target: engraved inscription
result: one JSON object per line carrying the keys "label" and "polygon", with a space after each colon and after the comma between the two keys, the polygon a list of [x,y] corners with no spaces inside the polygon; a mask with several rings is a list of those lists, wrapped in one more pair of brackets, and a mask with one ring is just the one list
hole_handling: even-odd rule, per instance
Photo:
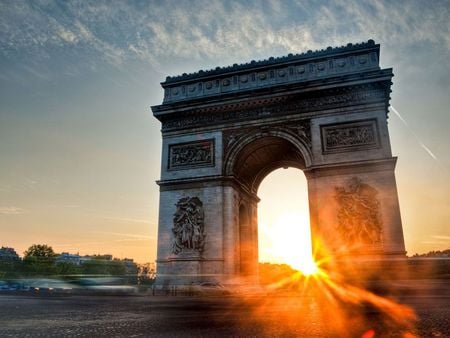
{"label": "engraved inscription", "polygon": [[169,169],[181,169],[194,167],[213,166],[214,164],[214,139],[207,139],[209,140],[191,142],[187,143],[171,145],[169,147]]}
{"label": "engraved inscription", "polygon": [[380,244],[382,240],[382,229],[379,210],[380,204],[376,196],[378,193],[376,189],[367,184],[362,183],[359,178],[353,177],[348,183],[346,187],[335,187],[335,199],[339,205],[338,214],[338,221],[337,230],[349,245],[373,245]]}
{"label": "engraved inscription", "polygon": [[172,232],[174,236],[174,241],[172,247],[172,252],[177,255],[184,250],[187,251],[202,252],[204,248],[206,235],[204,229],[204,218],[203,205],[201,201],[198,197],[185,197],[180,199],[176,205],[177,209],[173,218],[174,225],[172,229]]}
{"label": "engraved inscription", "polygon": [[365,121],[353,123],[345,123],[340,125],[326,126],[322,126],[322,143],[324,152],[328,152],[345,151],[349,150],[353,151],[357,148],[367,149],[379,146],[377,127],[376,120],[368,120],[370,121]]}

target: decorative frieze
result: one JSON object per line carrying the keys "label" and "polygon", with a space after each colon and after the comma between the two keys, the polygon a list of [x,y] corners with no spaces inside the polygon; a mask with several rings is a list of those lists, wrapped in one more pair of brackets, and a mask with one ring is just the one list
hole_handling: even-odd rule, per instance
{"label": "decorative frieze", "polygon": [[209,139],[205,140],[169,145],[168,170],[185,169],[193,168],[197,167],[214,166],[214,139]]}
{"label": "decorative frieze", "polygon": [[337,231],[349,246],[374,245],[379,245],[382,241],[382,224],[380,220],[380,204],[377,198],[378,191],[369,185],[361,182],[360,178],[354,177],[348,183],[346,187],[335,187],[335,199],[338,205],[338,210],[337,214],[338,220]]}
{"label": "decorative frieze", "polygon": [[238,108],[218,111],[198,110],[194,110],[190,114],[162,121],[162,131],[169,131],[208,125],[212,125],[234,121],[250,120],[281,115],[286,115],[303,113],[342,107],[364,103],[369,103],[386,99],[386,93],[384,89],[373,85],[365,85],[357,88],[350,88],[350,90],[340,89],[336,89],[331,92],[325,92],[320,96],[311,97],[294,100],[287,102],[278,102],[254,108]]}
{"label": "decorative frieze", "polygon": [[321,126],[322,143],[323,153],[329,153],[347,151],[352,151],[370,149],[379,147],[379,140],[377,124],[376,120],[365,120],[356,122],[337,124],[339,125],[329,125]]}
{"label": "decorative frieze", "polygon": [[176,205],[177,209],[173,217],[173,224],[172,232],[174,236],[174,239],[172,247],[172,253],[177,255],[184,251],[201,253],[204,249],[206,233],[204,227],[204,217],[203,204],[198,197],[185,197],[180,199]]}

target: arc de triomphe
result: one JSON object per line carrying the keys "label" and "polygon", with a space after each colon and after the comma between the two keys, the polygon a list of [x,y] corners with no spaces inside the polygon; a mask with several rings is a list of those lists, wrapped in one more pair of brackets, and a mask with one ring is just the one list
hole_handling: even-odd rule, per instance
{"label": "arc de triomphe", "polygon": [[307,178],[312,238],[334,256],[345,255],[352,257],[403,257],[405,250],[394,170],[397,158],[392,157],[387,124],[387,118],[393,73],[391,69],[381,69],[379,65],[380,46],[370,39],[367,43],[356,44],[259,61],[167,78],[161,85],[164,89],[163,104],[151,107],[154,115],[162,124],[162,150],[158,238],[157,267],[159,283],[189,284],[193,281],[216,280],[226,282],[241,277],[247,280],[256,280],[258,263],[257,211],[259,185],[266,175],[282,166],[302,169]]}

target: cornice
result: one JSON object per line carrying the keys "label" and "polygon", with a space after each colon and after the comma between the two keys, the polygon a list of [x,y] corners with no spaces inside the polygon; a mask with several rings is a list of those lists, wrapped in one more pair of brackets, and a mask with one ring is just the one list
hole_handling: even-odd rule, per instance
{"label": "cornice", "polygon": [[247,195],[247,197],[259,203],[259,198],[254,194],[237,178],[233,176],[213,175],[215,176],[197,177],[187,177],[178,179],[174,179],[162,180],[156,181],[160,188],[160,192],[179,190],[195,189],[207,187],[230,186],[238,190]]}
{"label": "cornice", "polygon": [[326,49],[314,52],[310,51],[302,54],[291,55],[259,61],[253,61],[249,63],[227,67],[218,67],[212,70],[199,72],[173,77],[169,77],[161,84],[164,89],[164,99],[163,104],[170,104],[180,102],[187,102],[204,98],[210,98],[229,94],[275,87],[288,84],[305,82],[348,74],[380,69],[379,64],[379,45],[370,39],[367,43],[355,44],[334,48],[330,47]]}
{"label": "cornice", "polygon": [[360,161],[337,163],[325,164],[312,166],[304,170],[304,173],[307,178],[308,179],[326,176],[344,175],[362,173],[378,171],[384,171],[393,172],[395,168],[397,160],[397,157],[386,158]]}
{"label": "cornice", "polygon": [[203,78],[216,75],[220,75],[226,73],[252,69],[257,67],[274,65],[282,63],[302,60],[306,60],[343,53],[353,52],[369,48],[379,48],[379,44],[375,44],[374,40],[368,40],[367,42],[355,43],[356,44],[349,43],[345,46],[333,47],[330,46],[325,49],[317,50],[313,51],[309,50],[305,52],[297,54],[289,54],[285,56],[277,57],[271,57],[267,59],[257,61],[253,60],[247,63],[238,64],[234,64],[230,66],[218,67],[208,70],[200,70],[197,72],[187,74],[186,72],[181,75],[175,76],[167,76],[166,81],[161,83],[163,85],[167,85],[189,80]]}

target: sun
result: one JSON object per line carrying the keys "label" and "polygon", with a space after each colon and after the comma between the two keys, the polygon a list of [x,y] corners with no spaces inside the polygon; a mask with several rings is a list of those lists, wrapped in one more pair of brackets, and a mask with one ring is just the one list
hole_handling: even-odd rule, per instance
{"label": "sun", "polygon": [[318,268],[313,258],[312,250],[310,224],[307,213],[297,212],[283,213],[276,219],[274,223],[263,227],[264,233],[261,239],[262,250],[260,260],[275,263],[284,263],[288,264],[295,269],[299,270],[305,275],[311,275],[317,272]]}

